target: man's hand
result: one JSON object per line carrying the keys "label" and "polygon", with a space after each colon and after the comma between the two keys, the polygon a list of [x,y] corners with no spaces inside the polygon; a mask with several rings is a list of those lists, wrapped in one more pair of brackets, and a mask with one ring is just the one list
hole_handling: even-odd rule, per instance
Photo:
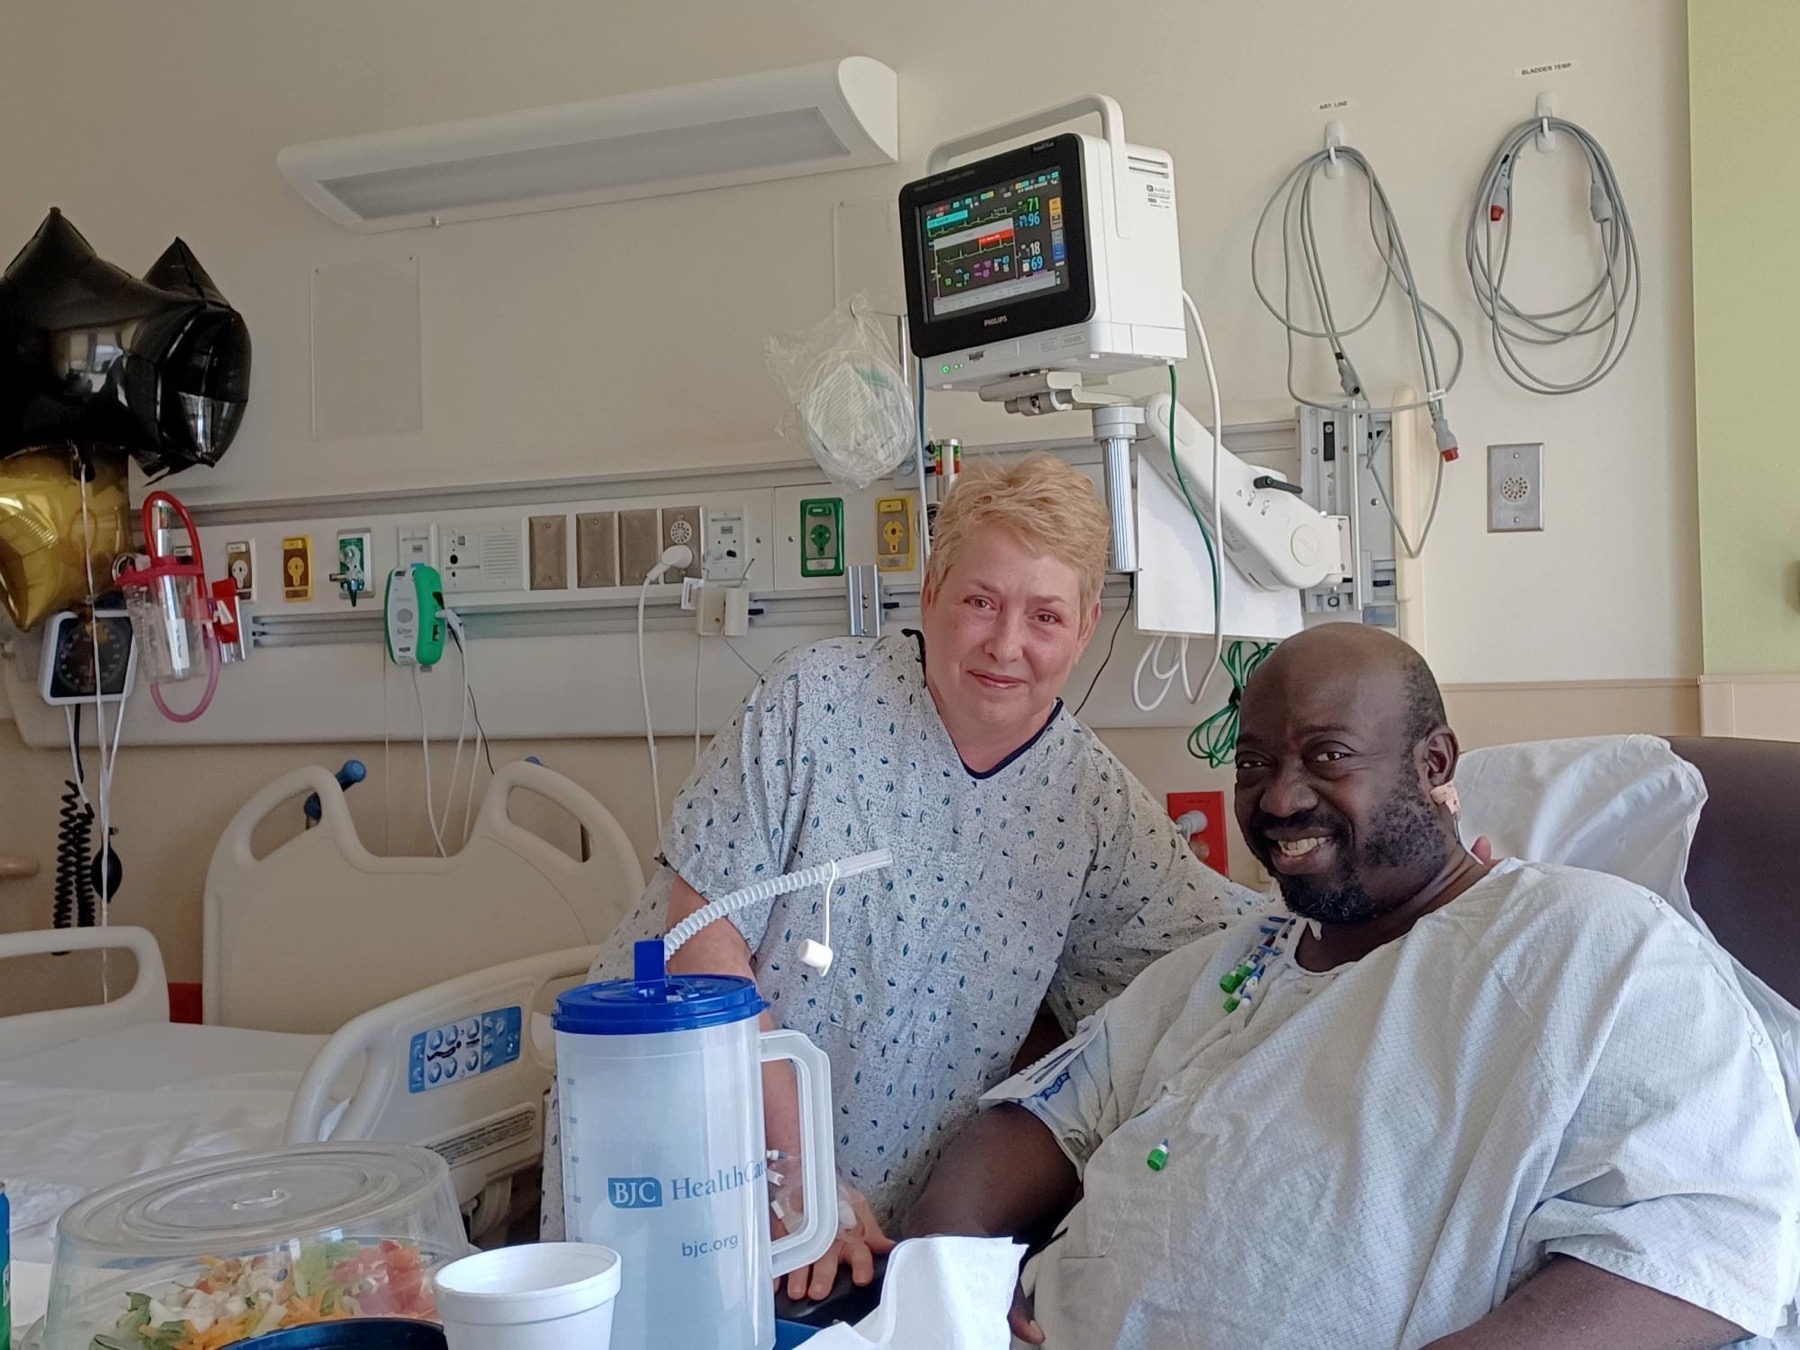
{"label": "man's hand", "polygon": [[1015,1288],[1015,1295],[1009,1315],[1009,1327],[1014,1338],[1023,1343],[1031,1345],[1045,1344],[1046,1336],[1040,1324],[1035,1320],[1033,1301],[1025,1292],[1021,1281]]}
{"label": "man's hand", "polygon": [[866,1286],[874,1280],[874,1259],[891,1251],[896,1244],[883,1231],[865,1198],[853,1188],[845,1186],[857,1221],[853,1228],[840,1230],[838,1239],[822,1258],[809,1267],[802,1267],[777,1280],[786,1279],[788,1297],[796,1302],[821,1300],[831,1292],[842,1264],[849,1263],[854,1286]]}
{"label": "man's hand", "polygon": [[1494,861],[1493,848],[1490,840],[1485,835],[1476,839],[1469,850],[1478,861],[1485,866],[1492,866]]}

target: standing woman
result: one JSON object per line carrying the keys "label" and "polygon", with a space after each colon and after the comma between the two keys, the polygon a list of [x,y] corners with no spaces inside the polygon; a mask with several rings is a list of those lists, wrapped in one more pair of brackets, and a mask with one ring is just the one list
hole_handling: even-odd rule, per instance
{"label": "standing woman", "polygon": [[[676,954],[671,970],[749,976],[770,1006],[764,1024],[803,1031],[831,1058],[839,1177],[851,1194],[857,1222],[823,1261],[790,1277],[790,1295],[824,1297],[845,1259],[861,1284],[926,1181],[939,1150],[974,1112],[981,1094],[1008,1076],[1041,1007],[1068,1033],[1156,958],[1261,902],[1198,863],[1165,811],[1059,697],[1097,627],[1109,536],[1108,515],[1085,477],[1062,461],[1041,454],[1012,465],[973,465],[939,511],[921,599],[922,629],[878,639],[838,639],[790,651],[769,667],[736,720],[718,734],[675,801],[652,882],[594,967],[594,979],[629,977],[633,941],[663,933],[706,903],[757,880],[885,847],[894,866],[839,882],[831,901],[835,962],[824,976],[800,963],[796,947],[822,930],[821,890],[789,894],[707,926]],[[766,1075],[770,1147],[798,1136],[792,1090]],[[546,1157],[546,1234],[560,1232],[559,1159]]]}

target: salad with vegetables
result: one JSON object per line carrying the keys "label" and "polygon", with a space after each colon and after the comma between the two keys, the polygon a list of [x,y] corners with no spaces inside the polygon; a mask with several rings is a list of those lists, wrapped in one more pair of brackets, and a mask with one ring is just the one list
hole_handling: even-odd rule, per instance
{"label": "salad with vegetables", "polygon": [[111,1332],[94,1337],[89,1350],[214,1350],[283,1328],[363,1317],[391,1317],[436,1320],[437,1313],[419,1247],[386,1239],[377,1245],[347,1240],[300,1243],[296,1254],[286,1252],[240,1259],[200,1258],[204,1274],[192,1284],[179,1284],[161,1296],[130,1292],[128,1308]]}

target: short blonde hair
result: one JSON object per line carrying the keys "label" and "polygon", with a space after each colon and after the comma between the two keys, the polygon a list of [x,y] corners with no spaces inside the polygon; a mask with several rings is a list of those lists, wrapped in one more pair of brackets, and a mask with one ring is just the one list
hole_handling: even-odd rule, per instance
{"label": "short blonde hair", "polygon": [[936,593],[965,542],[979,532],[994,528],[1007,530],[1032,553],[1057,559],[1073,568],[1079,576],[1081,617],[1084,623],[1100,595],[1105,578],[1110,539],[1110,517],[1086,476],[1060,459],[1038,452],[1012,464],[990,461],[973,464],[957,478],[934,523],[925,585]]}

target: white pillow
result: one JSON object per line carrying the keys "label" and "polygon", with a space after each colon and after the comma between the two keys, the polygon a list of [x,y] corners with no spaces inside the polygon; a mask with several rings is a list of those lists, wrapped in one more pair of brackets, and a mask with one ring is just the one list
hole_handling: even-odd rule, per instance
{"label": "white pillow", "polygon": [[1742,990],[1768,1032],[1793,1109],[1800,1115],[1800,1012],[1718,945],[1692,905],[1685,882],[1690,847],[1708,794],[1700,771],[1676,755],[1666,741],[1653,736],[1635,735],[1545,741],[1475,750],[1462,757],[1455,778],[1462,809],[1462,836],[1468,843],[1485,834],[1496,856],[1586,868],[1622,877],[1660,896],[1692,923],[1730,962]]}
{"label": "white pillow", "polygon": [[1707,794],[1701,772],[1677,756],[1664,740],[1644,734],[1545,741],[1473,750],[1462,757],[1456,776],[1465,840],[1484,835],[1493,843],[1495,856],[1581,867],[1623,877],[1680,906],[1692,918],[1684,882],[1690,847]]}

